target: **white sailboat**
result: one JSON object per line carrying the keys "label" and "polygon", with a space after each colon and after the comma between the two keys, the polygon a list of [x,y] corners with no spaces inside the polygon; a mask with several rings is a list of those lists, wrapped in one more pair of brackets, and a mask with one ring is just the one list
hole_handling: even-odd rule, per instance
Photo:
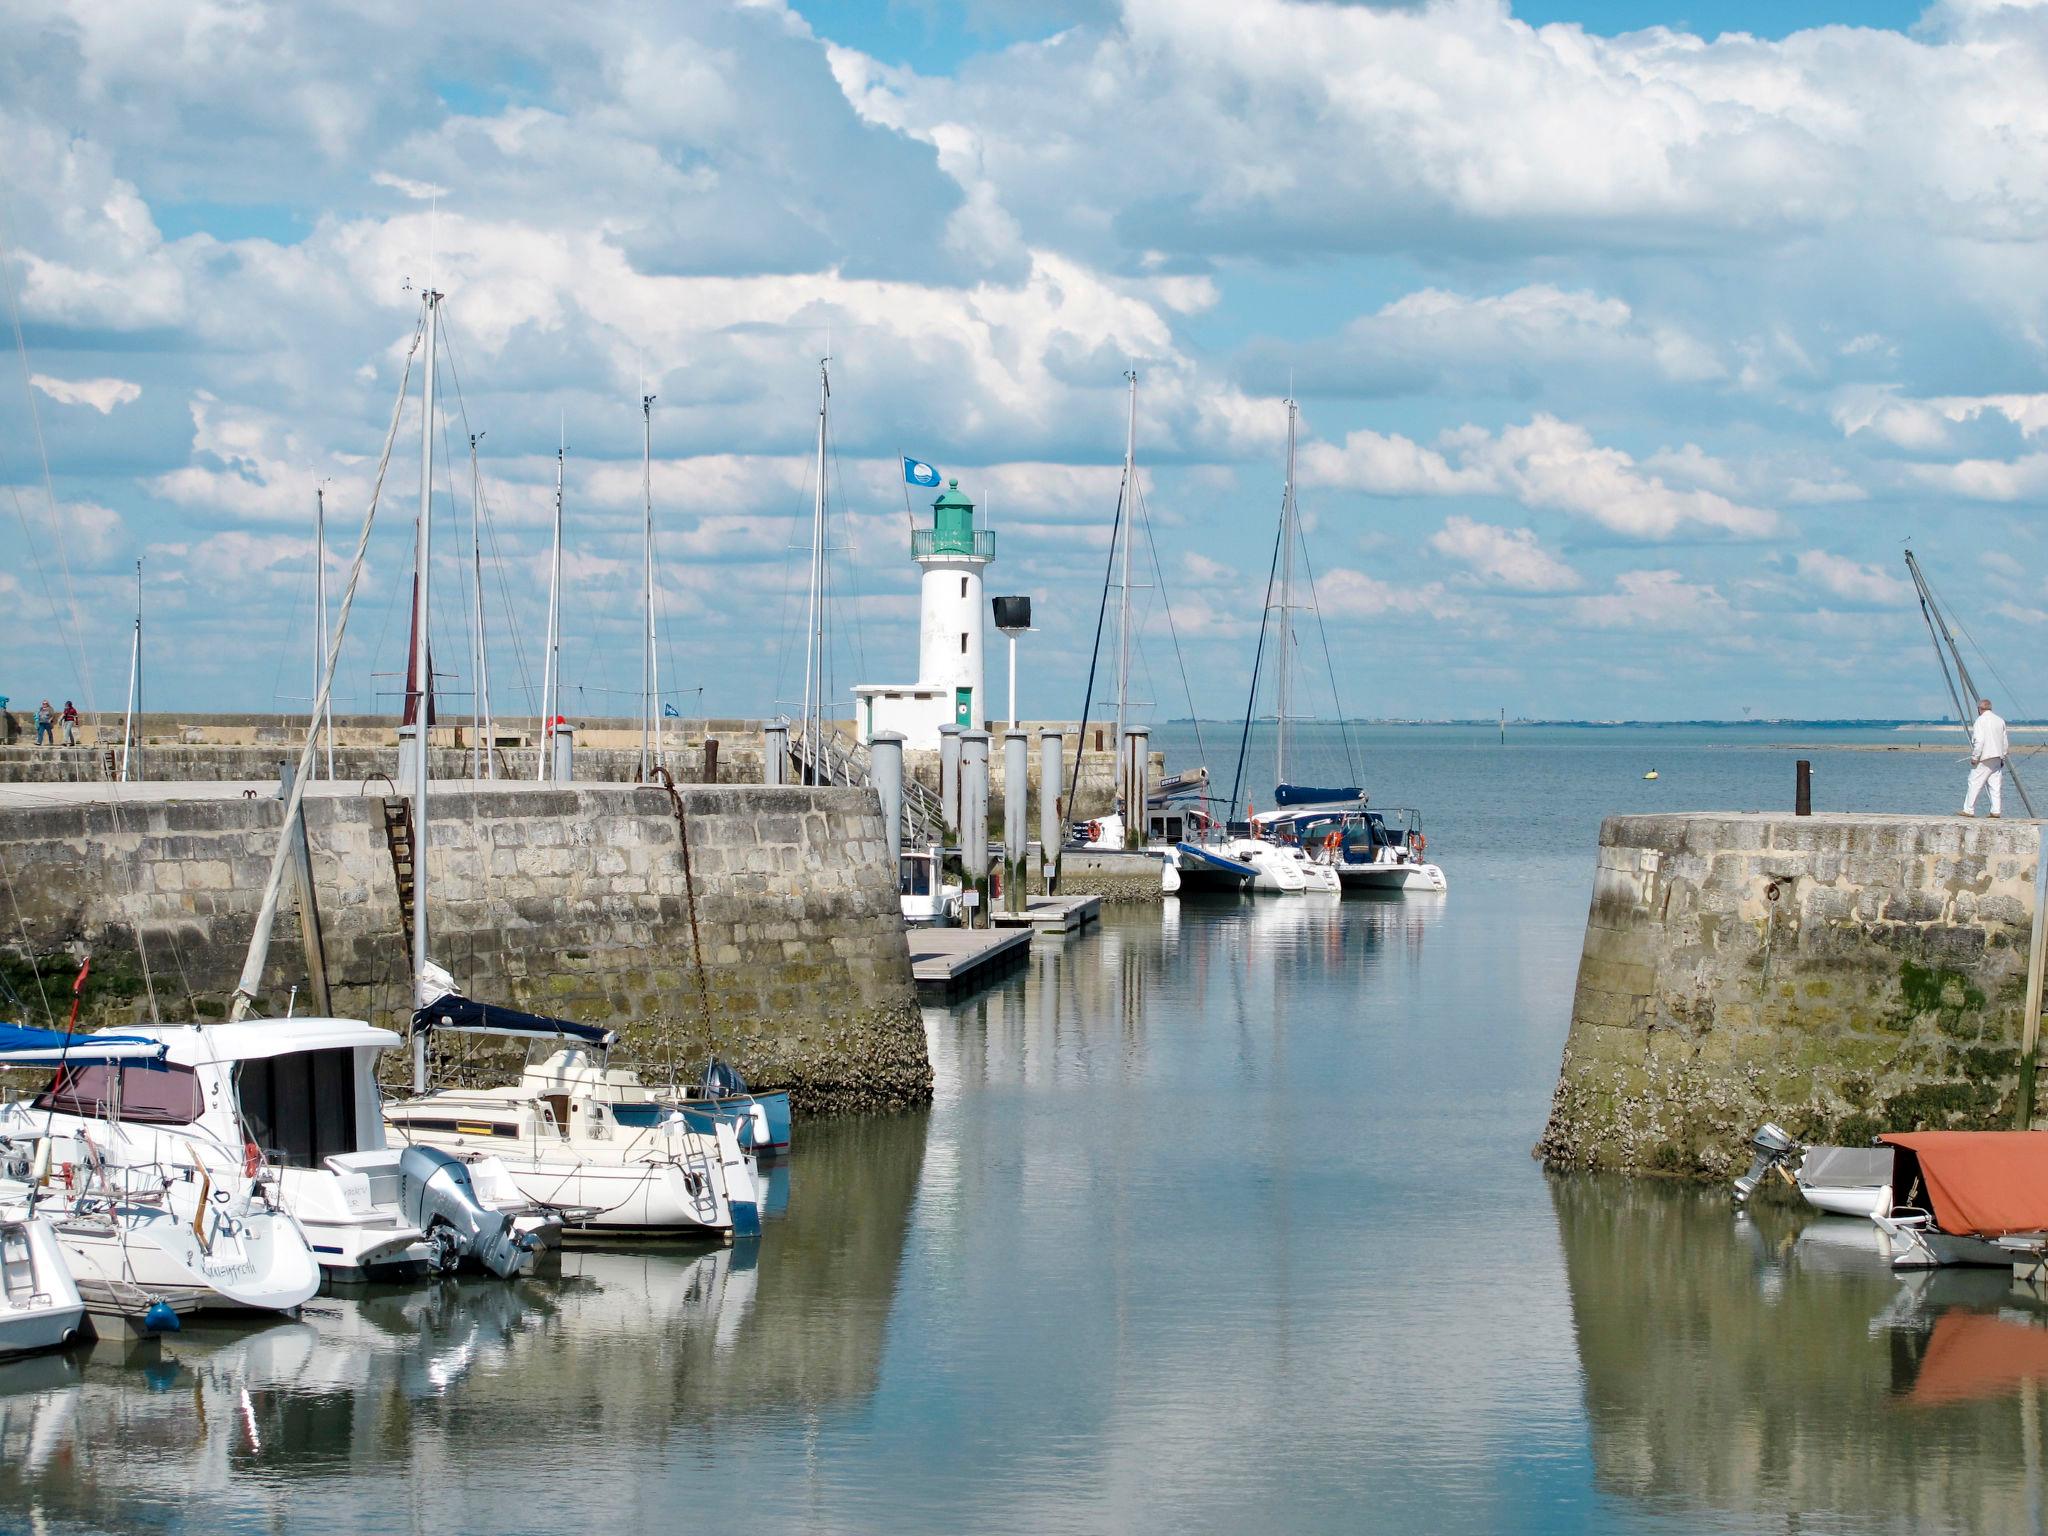
{"label": "white sailboat", "polygon": [[12,1028],[0,1032],[0,1066],[55,1068],[53,1080],[33,1102],[0,1105],[0,1208],[46,1216],[73,1279],[123,1310],[138,1312],[153,1299],[179,1306],[292,1310],[318,1291],[319,1271],[305,1236],[279,1205],[258,1157],[236,1155],[233,1173],[218,1172],[219,1163],[168,1149],[154,1131],[165,1120],[194,1123],[203,1111],[193,1074],[168,1067],[164,1044],[139,1032],[90,1035]]}

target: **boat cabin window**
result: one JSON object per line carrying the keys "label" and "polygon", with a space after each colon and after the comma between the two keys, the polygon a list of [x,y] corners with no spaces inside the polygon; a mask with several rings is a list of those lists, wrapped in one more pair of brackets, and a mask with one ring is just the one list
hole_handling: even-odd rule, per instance
{"label": "boat cabin window", "polygon": [[1184,840],[1186,834],[1184,817],[1177,815],[1151,817],[1151,829],[1154,837],[1162,841],[1177,842]]}
{"label": "boat cabin window", "polygon": [[239,1096],[248,1135],[286,1167],[319,1168],[327,1156],[359,1151],[354,1048],[296,1052],[242,1062],[239,1072]]}
{"label": "boat cabin window", "polygon": [[36,1109],[99,1119],[115,1108],[115,1071],[119,1072],[119,1110],[122,1120],[140,1124],[188,1124],[198,1119],[204,1107],[196,1076],[190,1067],[167,1065],[97,1065],[60,1068],[50,1085],[33,1101]]}
{"label": "boat cabin window", "polygon": [[899,887],[901,895],[926,896],[931,893],[931,862],[927,857],[902,860]]}

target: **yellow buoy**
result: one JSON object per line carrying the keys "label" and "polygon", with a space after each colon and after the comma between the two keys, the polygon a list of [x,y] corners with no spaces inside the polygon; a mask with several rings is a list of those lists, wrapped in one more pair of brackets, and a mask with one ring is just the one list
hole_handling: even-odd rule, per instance
{"label": "yellow buoy", "polygon": [[1643,776],[1645,780],[1653,781],[1658,779],[1659,775],[1657,770],[1653,769],[1646,772]]}

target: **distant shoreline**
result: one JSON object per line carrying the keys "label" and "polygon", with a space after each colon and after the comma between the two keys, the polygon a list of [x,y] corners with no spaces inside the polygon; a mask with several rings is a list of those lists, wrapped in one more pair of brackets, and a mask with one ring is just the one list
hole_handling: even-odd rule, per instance
{"label": "distant shoreline", "polygon": [[[1890,719],[1808,719],[1780,717],[1767,719],[1586,720],[1511,719],[1505,722],[1506,730],[1539,728],[1607,731],[1627,729],[1838,730],[1937,732],[1962,736],[1963,728],[1955,722]],[[1504,728],[1498,719],[1437,719],[1293,720],[1293,726],[1456,729],[1496,732]],[[1163,723],[1170,726],[1242,726],[1241,719],[1179,717]],[[2048,722],[2009,722],[2009,731],[2048,735]],[[1255,721],[1254,726],[1271,727],[1271,719]]]}

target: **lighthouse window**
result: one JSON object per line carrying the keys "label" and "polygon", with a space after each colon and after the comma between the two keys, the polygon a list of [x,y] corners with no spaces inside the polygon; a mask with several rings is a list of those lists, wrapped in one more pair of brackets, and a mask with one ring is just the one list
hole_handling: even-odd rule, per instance
{"label": "lighthouse window", "polygon": [[960,650],[962,655],[967,654],[968,648],[968,636],[966,632],[962,632],[960,639]]}
{"label": "lighthouse window", "polygon": [[968,579],[963,576],[960,580],[961,590],[960,594],[963,599],[968,596]]}

